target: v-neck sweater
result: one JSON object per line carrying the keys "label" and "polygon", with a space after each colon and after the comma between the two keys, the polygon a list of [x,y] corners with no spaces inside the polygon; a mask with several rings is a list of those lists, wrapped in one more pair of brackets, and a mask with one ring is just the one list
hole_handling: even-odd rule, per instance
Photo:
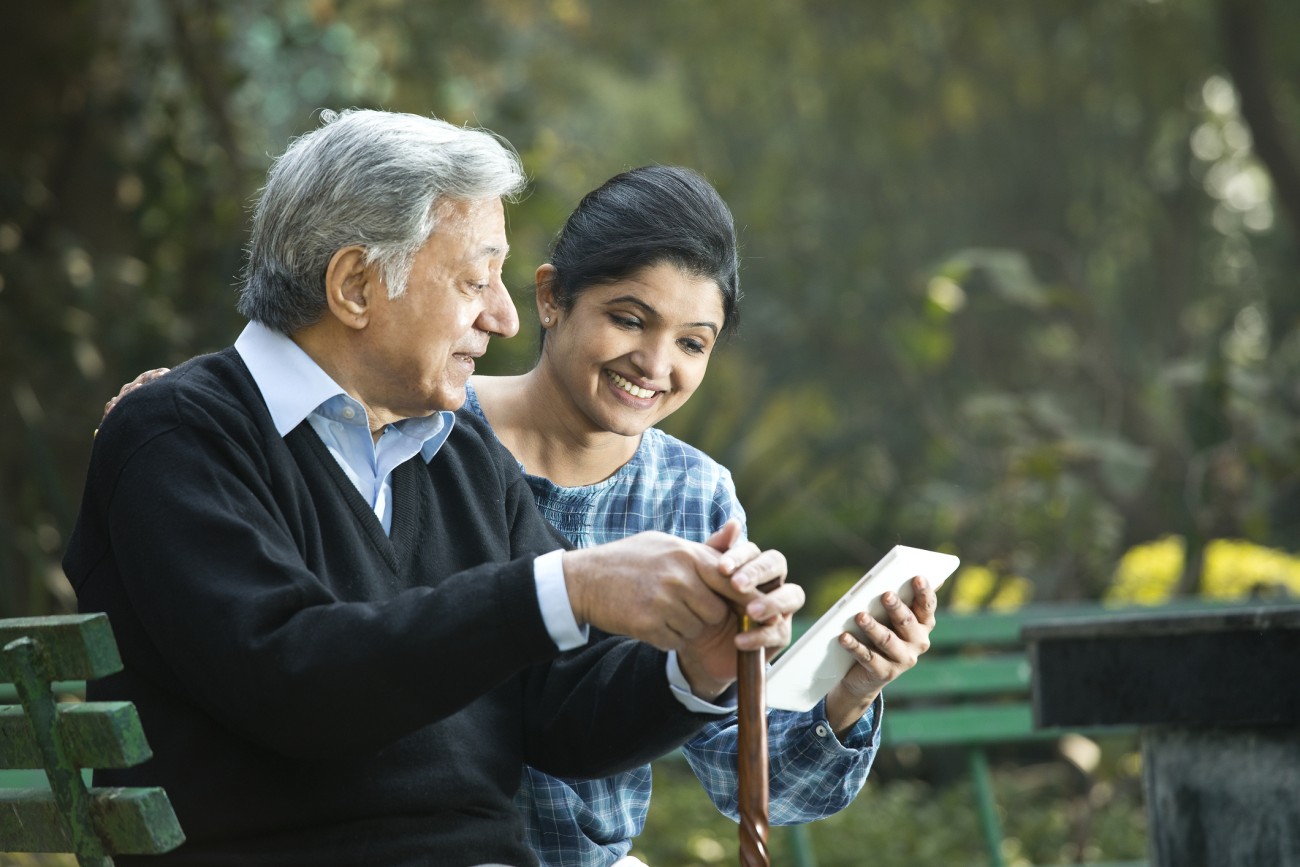
{"label": "v-neck sweater", "polygon": [[84,611],[107,611],[125,664],[123,673],[92,683],[90,698],[134,701],[155,757],[136,768],[96,772],[97,785],[160,785],[166,789],[188,839],[177,851],[139,863],[273,865],[533,865],[512,800],[524,762],[560,775],[596,776],[643,763],[681,743],[710,718],[686,711],[666,685],[664,654],[637,642],[598,635],[580,650],[558,654],[541,618],[533,575],[534,556],[566,544],[538,513],[519,468],[480,418],[462,411],[446,444],[427,466],[418,455],[393,471],[394,509],[390,536],[306,422],[281,438],[242,359],[231,349],[187,362],[156,383],[131,393],[103,425],[94,445],[82,506],[63,564]]}

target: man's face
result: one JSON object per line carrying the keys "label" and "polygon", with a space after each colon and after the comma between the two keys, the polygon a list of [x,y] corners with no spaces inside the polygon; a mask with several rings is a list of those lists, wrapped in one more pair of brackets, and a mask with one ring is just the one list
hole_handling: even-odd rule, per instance
{"label": "man's face", "polygon": [[465,402],[465,384],[475,369],[475,359],[485,352],[491,335],[512,336],[518,331],[518,315],[500,274],[508,250],[502,202],[496,198],[470,201],[445,201],[437,207],[437,228],[415,256],[405,294],[389,300],[385,292],[376,293],[365,341],[371,415],[392,415],[382,421],[427,415],[440,410],[455,410]]}

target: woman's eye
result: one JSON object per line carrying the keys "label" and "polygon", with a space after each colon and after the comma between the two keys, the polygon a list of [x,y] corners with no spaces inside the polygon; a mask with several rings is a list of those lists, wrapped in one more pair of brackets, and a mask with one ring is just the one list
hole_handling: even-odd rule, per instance
{"label": "woman's eye", "polygon": [[638,318],[617,314],[610,314],[611,320],[620,327],[627,329],[635,329],[641,327],[641,322]]}
{"label": "woman's eye", "polygon": [[693,339],[682,339],[679,344],[688,352],[692,354],[701,354],[705,352],[706,348],[703,342]]}

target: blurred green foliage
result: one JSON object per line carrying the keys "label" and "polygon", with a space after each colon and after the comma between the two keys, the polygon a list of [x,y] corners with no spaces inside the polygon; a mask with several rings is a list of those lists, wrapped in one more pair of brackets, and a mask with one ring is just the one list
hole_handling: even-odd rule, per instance
{"label": "blurred green foliage", "polygon": [[[250,203],[274,154],[317,122],[316,109],[373,105],[493,128],[517,146],[533,179],[528,197],[508,210],[513,251],[506,278],[529,311],[531,276],[556,228],[583,193],[620,169],[647,163],[689,164],[711,178],[736,212],[744,259],[743,333],[718,354],[700,394],[666,426],[733,468],[755,540],[784,549],[816,612],[894,543],[955,551],[967,566],[944,590],[944,605],[975,607],[1086,597],[1148,602],[1188,593],[1300,592],[1294,556],[1300,541],[1300,5],[1290,0],[1012,0],[980,5],[955,0],[634,2],[630,0],[172,0],[63,0],[8,8],[0,67],[14,104],[0,130],[0,403],[12,422],[0,428],[0,616],[67,609],[73,603],[59,566],[103,402],[136,373],[230,344],[242,324],[233,308]],[[1144,833],[1134,745],[1106,743],[1100,767],[1086,774],[1056,755],[1024,755],[994,774],[1013,863],[1142,858]],[[983,863],[969,790],[941,755],[881,757],[864,793],[848,811],[812,826],[820,865]],[[736,835],[681,767],[658,766],[650,827],[635,850],[660,866],[729,863]],[[532,361],[528,336],[494,346],[485,371],[518,370]],[[783,860],[790,841],[774,828],[774,861]],[[0,856],[0,864],[55,863],[35,856]]]}
{"label": "blurred green foliage", "polygon": [[[688,164],[706,173],[732,205],[742,234],[746,300],[741,338],[721,351],[700,394],[667,425],[733,468],[755,539],[786,551],[795,578],[815,590],[823,577],[858,572],[896,542],[949,550],[1036,601],[1101,597],[1126,550],[1174,534],[1187,551],[1169,593],[1197,592],[1209,541],[1229,537],[1285,551],[1300,550],[1300,172],[1300,6],[1287,0],[1008,0],[994,5],[922,0],[860,4],[799,0],[636,3],[631,0],[447,0],[434,5],[390,0],[62,1],[55,12],[29,5],[11,8],[0,61],[17,103],[0,133],[0,400],[14,421],[0,431],[0,614],[50,611],[71,604],[57,563],[74,517],[93,432],[104,401],[137,372],[230,344],[242,324],[233,309],[249,205],[272,155],[317,122],[317,108],[362,105],[420,112],[492,128],[515,143],[534,179],[528,197],[509,211],[513,251],[506,275],[523,309],[550,237],[579,196],[619,169],[650,162]],[[514,370],[531,362],[531,338],[494,345],[486,370]]]}

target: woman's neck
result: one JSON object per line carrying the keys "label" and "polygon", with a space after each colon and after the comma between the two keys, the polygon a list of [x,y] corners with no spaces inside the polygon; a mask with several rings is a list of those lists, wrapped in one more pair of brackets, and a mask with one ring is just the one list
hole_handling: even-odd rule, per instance
{"label": "woman's neck", "polygon": [[576,487],[594,484],[610,477],[632,458],[640,444],[640,435],[630,437],[597,428],[575,405],[566,392],[539,366],[520,376],[474,376],[473,383],[483,412],[498,437],[529,474],[541,476],[562,487]]}

